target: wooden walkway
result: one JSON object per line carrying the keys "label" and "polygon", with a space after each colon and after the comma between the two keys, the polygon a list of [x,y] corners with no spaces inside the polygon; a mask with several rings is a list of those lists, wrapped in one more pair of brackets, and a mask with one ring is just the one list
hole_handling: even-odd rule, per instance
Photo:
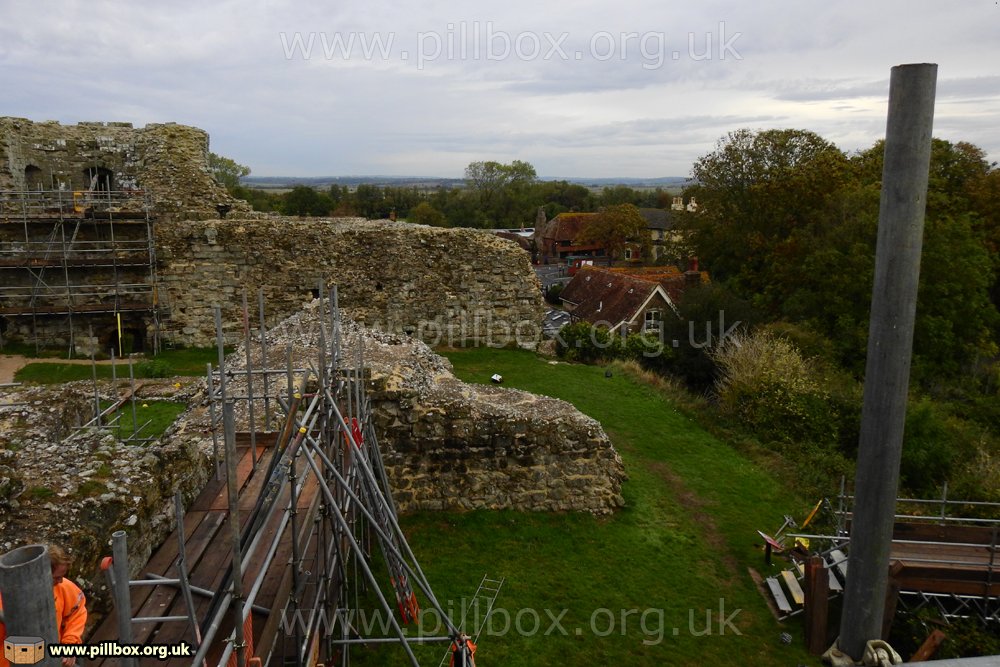
{"label": "wooden walkway", "polygon": [[[185,513],[184,524],[186,558],[191,586],[214,591],[220,586],[231,561],[231,541],[226,482],[213,478]],[[268,545],[278,529],[283,512],[277,511],[270,523],[262,528],[262,541],[244,576],[243,591],[246,596],[257,577],[263,576],[263,583],[254,604],[269,609],[277,608],[275,615],[279,614],[287,593],[287,572],[292,553],[290,531],[286,530],[268,572],[261,573]],[[257,434],[258,469],[253,475],[248,436],[241,434],[237,439],[239,458],[237,474],[241,489],[239,497],[239,514],[241,528],[245,529],[259,494],[266,483],[265,474],[276,434]],[[187,611],[179,587],[161,585],[131,587],[132,617],[157,617],[186,615]],[[181,622],[151,623],[133,624],[133,641],[142,644],[172,644],[183,641],[195,644],[190,624]],[[177,578],[178,541],[176,530],[150,558],[140,578],[150,573],[173,579]],[[87,641],[93,645],[102,641],[117,641],[119,636],[116,618],[112,612]],[[208,659],[209,665],[217,665],[232,627],[228,617],[215,637]],[[302,518],[310,516],[318,488],[311,476],[312,483],[306,483],[297,503]],[[175,659],[165,662],[150,658],[138,661],[143,666],[190,667],[191,658]],[[207,596],[194,594],[198,623],[204,620],[211,602]],[[254,637],[258,639],[268,620],[268,614],[253,612]],[[88,661],[88,665],[118,666],[118,659]],[[288,484],[278,502],[282,508],[288,505]],[[299,527],[308,528],[308,521],[302,520]]]}
{"label": "wooden walkway", "polygon": [[894,525],[891,559],[903,565],[897,577],[901,589],[927,593],[941,593],[971,596],[1000,597],[1000,559],[997,555],[998,541],[997,529],[992,527],[909,523],[899,522]]}

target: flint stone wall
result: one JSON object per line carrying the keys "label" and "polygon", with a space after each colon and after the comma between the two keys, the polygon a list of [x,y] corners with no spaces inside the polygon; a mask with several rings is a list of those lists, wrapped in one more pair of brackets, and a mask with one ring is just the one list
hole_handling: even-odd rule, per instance
{"label": "flint stone wall", "polygon": [[314,298],[319,286],[338,286],[340,307],[357,322],[387,331],[408,332],[432,343],[471,341],[501,345],[536,341],[544,312],[539,284],[525,253],[513,243],[486,232],[468,229],[442,229],[399,222],[346,219],[267,218],[161,222],[156,228],[161,303],[166,310],[161,332],[165,339],[179,344],[201,346],[215,343],[214,304],[222,304],[228,338],[234,342],[242,338],[241,300],[244,289],[248,291],[253,322],[257,323],[257,290],[264,291],[269,326],[294,313]]}

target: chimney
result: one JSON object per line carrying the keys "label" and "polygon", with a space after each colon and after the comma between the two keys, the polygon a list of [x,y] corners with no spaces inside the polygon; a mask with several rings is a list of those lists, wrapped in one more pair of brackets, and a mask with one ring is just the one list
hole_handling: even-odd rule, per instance
{"label": "chimney", "polygon": [[690,288],[699,286],[701,283],[701,274],[699,270],[699,262],[697,257],[690,257],[688,264],[688,269],[685,273],[685,288]]}

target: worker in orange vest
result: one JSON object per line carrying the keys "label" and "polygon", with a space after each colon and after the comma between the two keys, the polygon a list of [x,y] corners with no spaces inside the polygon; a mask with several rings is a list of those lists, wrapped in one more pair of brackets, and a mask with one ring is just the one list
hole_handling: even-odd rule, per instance
{"label": "worker in orange vest", "polygon": [[459,643],[453,642],[451,646],[452,654],[450,663],[450,667],[475,667],[474,655],[477,648],[468,635],[462,634]]}
{"label": "worker in orange vest", "polygon": [[[71,563],[69,556],[57,545],[49,545],[48,549],[51,568],[57,630],[59,634],[59,642],[65,644],[81,644],[87,618],[86,600],[83,592],[76,584],[66,577]],[[0,644],[6,637],[6,627],[3,622],[2,598],[0,598]],[[72,667],[76,662],[75,658],[62,658],[62,667]],[[9,661],[0,653],[0,667],[9,667]]]}

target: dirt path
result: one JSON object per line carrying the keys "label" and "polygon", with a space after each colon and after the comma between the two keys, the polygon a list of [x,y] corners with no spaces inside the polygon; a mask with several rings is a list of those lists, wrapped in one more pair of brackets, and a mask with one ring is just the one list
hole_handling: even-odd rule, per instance
{"label": "dirt path", "polygon": [[[17,371],[24,366],[31,363],[49,363],[89,365],[92,361],[89,359],[75,359],[41,358],[34,358],[17,355],[0,355],[0,385],[14,382],[14,376]],[[97,364],[111,364],[110,360],[96,361]]]}
{"label": "dirt path", "polygon": [[14,355],[0,355],[0,384],[11,383],[17,370],[24,366],[29,360],[25,357]]}

